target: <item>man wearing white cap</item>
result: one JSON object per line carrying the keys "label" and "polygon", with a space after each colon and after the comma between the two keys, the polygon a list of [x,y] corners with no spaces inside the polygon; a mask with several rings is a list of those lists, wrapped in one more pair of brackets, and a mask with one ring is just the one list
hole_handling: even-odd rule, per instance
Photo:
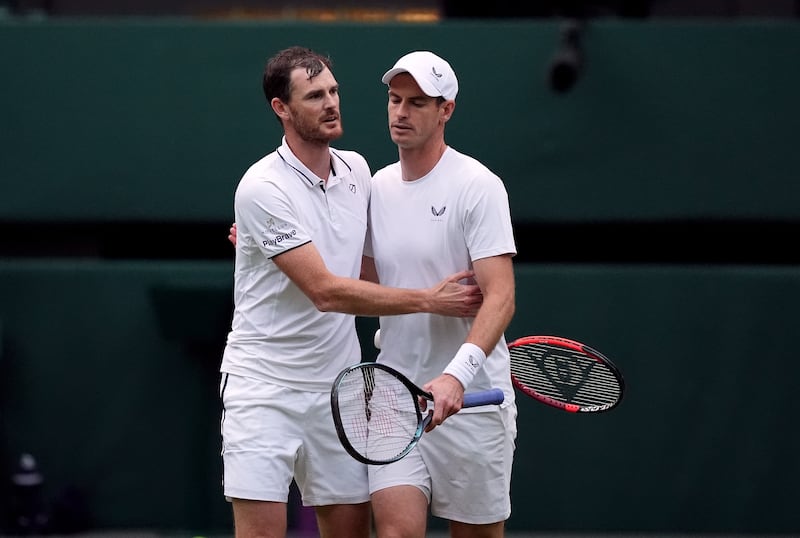
{"label": "man wearing white cap", "polygon": [[[514,277],[512,259],[516,253],[507,194],[502,180],[479,161],[452,148],[445,141],[445,126],[454,113],[458,82],[450,63],[428,51],[414,51],[402,57],[381,78],[388,87],[388,119],[390,135],[399,152],[399,161],[379,170],[372,179],[369,232],[364,253],[375,261],[370,278],[384,285],[409,288],[430,286],[464,266],[473,269],[484,300],[475,318],[457,318],[425,313],[381,317],[381,350],[377,360],[396,368],[434,395],[435,405],[430,431],[411,453],[395,463],[369,467],[370,492],[378,536],[425,537],[429,505],[432,515],[448,520],[452,538],[502,538],[505,521],[510,515],[510,480],[516,433],[516,404],[510,380],[509,359],[504,333],[515,311]],[[494,388],[502,388],[506,398],[502,405],[461,409],[464,392]]]}

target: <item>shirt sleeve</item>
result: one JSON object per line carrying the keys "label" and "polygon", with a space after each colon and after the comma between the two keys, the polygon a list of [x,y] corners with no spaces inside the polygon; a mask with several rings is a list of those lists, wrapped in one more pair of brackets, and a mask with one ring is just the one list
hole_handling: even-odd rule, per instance
{"label": "shirt sleeve", "polygon": [[514,237],[507,192],[501,179],[489,171],[475,176],[466,193],[467,211],[465,225],[465,236],[472,261],[483,258],[500,255],[517,253]]}
{"label": "shirt sleeve", "polygon": [[260,250],[266,257],[270,258],[311,241],[310,231],[297,208],[286,194],[276,183],[264,180],[249,182],[237,190],[235,201],[235,214],[240,237],[249,245]]}

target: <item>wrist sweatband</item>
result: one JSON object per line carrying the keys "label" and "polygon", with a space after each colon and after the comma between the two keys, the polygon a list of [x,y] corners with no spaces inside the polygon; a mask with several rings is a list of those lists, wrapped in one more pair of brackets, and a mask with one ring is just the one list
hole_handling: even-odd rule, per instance
{"label": "wrist sweatband", "polygon": [[482,349],[476,345],[471,343],[464,343],[442,373],[451,375],[458,379],[465,390],[473,379],[477,372],[482,366],[486,359],[486,356]]}

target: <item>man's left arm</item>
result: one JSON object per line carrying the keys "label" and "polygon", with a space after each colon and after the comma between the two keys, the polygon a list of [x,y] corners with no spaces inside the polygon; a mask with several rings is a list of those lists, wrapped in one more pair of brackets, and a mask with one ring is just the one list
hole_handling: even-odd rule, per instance
{"label": "man's left arm", "polygon": [[470,359],[466,357],[464,361],[460,361],[458,355],[445,372],[456,366],[452,373],[444,373],[422,387],[433,393],[435,404],[430,429],[440,424],[450,415],[458,412],[461,408],[466,387],[462,382],[473,375],[479,369],[505,332],[515,312],[515,280],[511,253],[477,260],[473,263],[475,279],[483,293],[483,302],[475,318],[464,345],[458,354],[473,352],[474,357],[480,364],[473,370]]}

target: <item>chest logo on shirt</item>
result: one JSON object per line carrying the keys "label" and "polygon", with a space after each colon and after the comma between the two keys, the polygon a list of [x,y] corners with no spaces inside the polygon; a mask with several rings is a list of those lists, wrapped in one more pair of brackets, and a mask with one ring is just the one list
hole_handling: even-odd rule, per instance
{"label": "chest logo on shirt", "polygon": [[[438,211],[435,207],[436,206],[431,206],[431,211],[434,217],[441,217],[444,213],[446,209],[446,206],[442,206]],[[442,220],[440,219],[433,219],[436,220]]]}
{"label": "chest logo on shirt", "polygon": [[354,195],[356,192],[356,185],[352,183],[350,184],[349,185],[349,189]]}

